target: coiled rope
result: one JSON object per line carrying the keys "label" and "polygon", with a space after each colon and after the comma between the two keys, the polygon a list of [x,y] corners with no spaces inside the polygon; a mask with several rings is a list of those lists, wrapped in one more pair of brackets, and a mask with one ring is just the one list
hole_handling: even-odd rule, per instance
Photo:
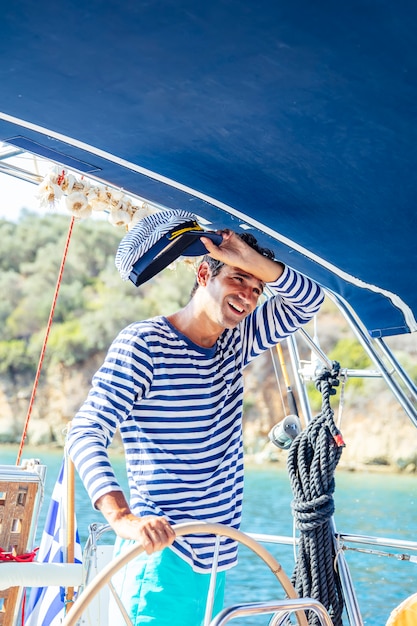
{"label": "coiled rope", "polygon": [[[287,463],[290,481],[293,494],[292,510],[296,525],[300,533],[298,555],[292,579],[292,583],[301,597],[311,597],[321,602],[328,611],[334,626],[342,626],[343,598],[339,577],[335,568],[335,551],[331,523],[334,507],[333,494],[335,487],[334,473],[340,458],[344,444],[341,434],[334,422],[334,413],[330,405],[330,396],[337,392],[332,388],[340,383],[338,379],[340,365],[336,362],[332,362],[332,369],[323,369],[316,378],[315,385],[322,395],[322,406],[321,413],[313,419],[304,431],[297,436],[290,448]],[[317,616],[311,612],[308,623],[313,626],[319,624]]]}

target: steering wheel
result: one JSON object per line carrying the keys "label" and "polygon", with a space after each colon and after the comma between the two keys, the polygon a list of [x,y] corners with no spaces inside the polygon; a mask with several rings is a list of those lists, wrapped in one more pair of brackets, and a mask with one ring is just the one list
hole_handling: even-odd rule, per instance
{"label": "steering wheel", "polygon": [[[297,599],[298,595],[290,580],[279,563],[262,545],[241,531],[221,524],[198,522],[192,522],[174,525],[173,529],[177,537],[200,533],[224,536],[239,542],[250,549],[265,562],[282,586],[288,598]],[[89,583],[78,597],[62,622],[62,626],[76,626],[77,622],[88,605],[104,585],[108,583],[115,574],[131,560],[138,556],[143,550],[141,543],[136,543],[125,552],[114,559]],[[304,611],[300,610],[296,612],[297,621],[300,626],[309,626]]]}

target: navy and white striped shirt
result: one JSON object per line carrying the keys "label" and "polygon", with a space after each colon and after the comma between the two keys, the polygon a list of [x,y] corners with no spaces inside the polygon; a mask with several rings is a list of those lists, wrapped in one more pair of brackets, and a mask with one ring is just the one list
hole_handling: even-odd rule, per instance
{"label": "navy and white striped shirt", "polygon": [[[243,482],[242,416],[243,384],[242,370],[252,359],[278,342],[309,320],[318,310],[323,298],[322,290],[314,283],[287,267],[278,281],[269,284],[275,295],[260,306],[234,329],[226,329],[212,348],[204,348],[195,344],[171,325],[164,316],[131,324],[121,332],[110,347],[105,362],[93,378],[93,386],[86,401],[72,422],[68,442],[70,454],[93,502],[106,493],[120,489],[107,455],[107,449],[118,427],[124,442],[132,512],[137,515],[164,515],[173,523],[181,523],[195,520],[220,523],[239,528],[241,517]],[[177,539],[172,548],[198,571],[207,572],[211,568],[214,540],[212,536],[196,535]],[[224,538],[220,547],[219,570],[227,569],[236,563],[236,543]]]}

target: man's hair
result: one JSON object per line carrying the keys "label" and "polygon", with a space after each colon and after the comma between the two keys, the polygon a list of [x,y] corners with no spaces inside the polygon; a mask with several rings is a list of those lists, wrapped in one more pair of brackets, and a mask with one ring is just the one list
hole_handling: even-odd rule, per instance
{"label": "man's hair", "polygon": [[[238,233],[238,236],[257,252],[262,255],[274,261],[275,255],[271,249],[260,247],[256,239],[252,234],[244,232],[245,233]],[[215,259],[208,254],[203,257],[202,262],[207,262],[211,271],[212,278],[219,274],[220,271],[225,264],[222,262]],[[191,292],[190,297],[193,297],[199,285],[197,279],[196,279]]]}

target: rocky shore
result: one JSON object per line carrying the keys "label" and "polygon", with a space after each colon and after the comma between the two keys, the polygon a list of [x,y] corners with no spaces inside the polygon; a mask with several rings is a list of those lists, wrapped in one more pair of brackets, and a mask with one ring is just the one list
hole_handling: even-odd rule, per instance
{"label": "rocky shore", "polygon": [[[417,430],[395,401],[390,391],[382,388],[380,383],[374,382],[374,391],[362,398],[349,393],[347,384],[345,407],[342,412],[340,427],[346,444],[339,466],[344,469],[354,471],[383,471],[417,473]],[[62,447],[64,442],[64,430],[87,395],[92,376],[101,362],[104,354],[98,354],[81,368],[67,368],[56,366],[47,370],[40,382],[29,423],[26,443],[31,446]],[[269,442],[268,434],[273,425],[280,421],[288,412],[285,408],[285,399],[277,386],[270,356],[265,355],[256,360],[245,373],[244,445],[248,462],[286,464],[287,453]],[[15,444],[20,441],[31,395],[33,382],[30,377],[18,376],[14,380],[6,379],[0,380],[0,444]],[[336,395],[332,403],[337,420],[339,399]]]}

